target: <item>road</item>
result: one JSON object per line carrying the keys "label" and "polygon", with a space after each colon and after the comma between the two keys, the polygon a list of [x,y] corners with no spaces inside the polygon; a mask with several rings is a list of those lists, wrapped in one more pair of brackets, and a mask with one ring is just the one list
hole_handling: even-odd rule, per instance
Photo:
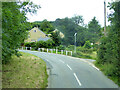
{"label": "road", "polygon": [[19,51],[30,53],[35,55],[41,58],[46,62],[49,75],[48,82],[48,88],[117,88],[119,87],[115,84],[109,79],[97,68],[92,64],[85,59],[81,59],[68,56],[57,54],[43,52],[33,51],[25,50],[21,50]]}

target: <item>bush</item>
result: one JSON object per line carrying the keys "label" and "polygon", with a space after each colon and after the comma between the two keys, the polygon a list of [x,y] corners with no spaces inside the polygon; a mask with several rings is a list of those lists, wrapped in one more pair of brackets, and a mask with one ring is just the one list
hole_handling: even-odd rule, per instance
{"label": "bush", "polygon": [[54,41],[52,40],[47,40],[46,43],[46,47],[49,48],[53,48],[54,46],[53,47]]}
{"label": "bush", "polygon": [[77,51],[79,51],[85,53],[92,53],[94,51],[92,49],[88,49],[83,47],[77,47]]}
{"label": "bush", "polygon": [[114,65],[112,64],[106,64],[103,66],[103,70],[105,74],[105,75],[110,76],[115,76],[116,74],[116,69]]}
{"label": "bush", "polygon": [[31,47],[31,44],[28,42],[27,42],[23,44],[25,45],[23,46],[27,47]]}
{"label": "bush", "polygon": [[90,41],[86,41],[83,47],[89,49],[91,48],[91,44]]}
{"label": "bush", "polygon": [[79,51],[75,52],[77,53],[73,53],[73,56],[75,57],[84,58],[91,59],[93,58],[89,55],[85,55],[83,54]]}
{"label": "bush", "polygon": [[71,51],[74,50],[74,45],[69,45],[66,49]]}
{"label": "bush", "polygon": [[94,44],[93,46],[93,50],[96,51],[97,50],[99,45],[98,44]]}
{"label": "bush", "polygon": [[56,48],[60,50],[65,50],[65,46],[63,45],[61,45]]}

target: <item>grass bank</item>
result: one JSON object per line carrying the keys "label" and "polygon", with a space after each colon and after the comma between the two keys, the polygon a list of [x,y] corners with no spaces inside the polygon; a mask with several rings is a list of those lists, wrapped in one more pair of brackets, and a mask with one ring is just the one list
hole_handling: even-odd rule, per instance
{"label": "grass bank", "polygon": [[14,56],[12,56],[11,62],[9,64],[3,65],[3,69],[2,78],[3,76],[2,87],[5,88],[46,88],[47,86],[48,81],[47,80],[48,76],[46,70],[46,63],[41,59],[40,58],[30,54],[21,52],[22,56],[18,57]]}
{"label": "grass bank", "polygon": [[114,68],[115,70],[114,65],[110,64],[103,64],[105,65],[98,64],[95,62],[94,61],[95,66],[99,68],[101,72],[102,71],[104,74],[105,75],[110,79],[116,84],[120,87],[119,76],[117,76],[114,74],[112,74],[113,69],[115,72]]}

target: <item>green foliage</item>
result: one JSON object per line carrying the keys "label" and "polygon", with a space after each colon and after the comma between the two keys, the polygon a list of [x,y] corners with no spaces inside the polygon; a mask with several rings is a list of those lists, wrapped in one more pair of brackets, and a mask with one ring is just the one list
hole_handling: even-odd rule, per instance
{"label": "green foliage", "polygon": [[91,44],[90,41],[86,41],[83,47],[89,49],[91,48]]}
{"label": "green foliage", "polygon": [[83,16],[78,15],[74,15],[76,16],[72,17],[72,20],[76,23],[74,24],[80,25],[84,25],[84,23]]}
{"label": "green foliage", "polygon": [[[119,59],[120,61],[120,7],[119,9],[120,5],[120,1],[118,2],[114,2],[109,5],[110,9],[113,9],[115,12],[114,13],[109,15],[109,19],[111,22],[111,26],[109,27],[110,29],[107,34],[107,36],[102,38],[101,40],[101,44],[99,45],[98,56],[97,64],[101,64],[104,65],[105,68],[104,69],[105,74],[111,77],[114,77],[119,78],[120,76],[120,71],[119,73],[120,69],[119,68],[120,64]],[[119,81],[115,82],[119,85],[120,79],[117,80]]]}
{"label": "green foliage", "polygon": [[51,35],[51,37],[53,41],[53,46],[59,46],[61,43],[61,39],[59,35],[59,32],[52,32]]}
{"label": "green foliage", "polygon": [[40,41],[36,42],[36,49],[41,48],[53,48],[54,47],[54,43],[53,40],[49,40],[47,41]]}
{"label": "green foliage", "polygon": [[93,51],[94,50],[82,47],[78,47],[76,48],[78,52],[79,51],[83,53],[92,53]]}
{"label": "green foliage", "polygon": [[53,23],[54,27],[61,31],[65,36],[62,41],[61,44],[64,45],[68,46],[70,45],[74,45],[75,40],[73,39],[75,39],[74,34],[77,33],[77,46],[83,46],[85,43],[85,41],[89,40],[90,42],[95,43],[101,36],[101,28],[97,20],[95,19],[97,18],[93,18],[91,22],[90,21],[88,27],[89,28],[85,27],[83,18],[81,18],[83,17],[78,15],[71,18],[57,19],[55,19],[57,20]]}
{"label": "green foliage", "polygon": [[68,50],[73,51],[75,46],[74,45],[70,45],[68,46],[67,46],[66,50]]}
{"label": "green foliage", "polygon": [[[27,18],[25,17],[26,13],[30,11],[31,9],[31,12],[31,13],[36,11],[34,11],[35,9],[37,7],[31,4],[33,3],[29,2],[22,2],[18,4],[15,2],[3,2],[2,5],[2,47],[3,45],[2,50],[2,59],[3,63],[7,63],[10,59],[13,54],[16,54],[17,55],[16,49],[20,46],[20,44],[24,42],[24,41],[27,37],[27,32],[26,32],[28,28],[29,24],[26,20]],[[32,9],[26,7],[29,7],[26,5],[30,5],[28,6],[31,7],[31,8]]]}
{"label": "green foliage", "polygon": [[40,25],[40,29],[48,34],[52,32],[54,29],[53,25],[48,21],[47,20],[43,20]]}
{"label": "green foliage", "polygon": [[23,46],[27,47],[31,47],[31,44],[28,42],[27,42],[23,44],[25,45]]}
{"label": "green foliage", "polygon": [[90,55],[84,54],[80,51],[75,52],[77,53],[73,53],[73,57],[77,57],[82,58],[92,59],[92,57]]}
{"label": "green foliage", "polygon": [[101,28],[97,20],[96,21],[96,17],[95,16],[92,20],[92,21],[89,22],[88,27],[88,34],[87,32],[89,40],[94,43],[99,40],[101,34],[101,30],[100,32]]}
{"label": "green foliage", "polygon": [[65,46],[63,45],[61,45],[56,48],[59,50],[65,50]]}
{"label": "green foliage", "polygon": [[65,36],[66,37],[62,40],[61,44],[62,42],[62,45],[73,45],[74,43],[74,33],[78,32],[75,30],[77,29],[76,26],[77,26],[72,20],[68,18],[63,18],[65,19],[55,19],[57,20],[53,23],[54,27],[61,31]]}

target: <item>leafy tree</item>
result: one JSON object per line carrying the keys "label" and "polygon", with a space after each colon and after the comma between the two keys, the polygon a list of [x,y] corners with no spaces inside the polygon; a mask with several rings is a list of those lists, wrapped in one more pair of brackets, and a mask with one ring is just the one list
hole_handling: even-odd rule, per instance
{"label": "leafy tree", "polygon": [[[101,41],[101,43],[99,47],[98,54],[98,58],[97,63],[100,64],[105,65],[109,65],[109,67],[105,68],[104,67],[104,71],[106,71],[106,75],[111,76],[109,77],[113,77],[117,79],[116,82],[120,87],[120,82],[119,84],[120,80],[119,78],[120,76],[120,71],[119,73],[120,69],[119,67],[120,65],[120,60],[119,62],[120,58],[120,7],[119,9],[120,5],[120,1],[118,2],[116,2],[110,3],[109,7],[114,10],[114,13],[110,14],[109,17],[110,22],[111,20],[111,25],[110,29],[107,34],[107,36],[102,38]],[[107,70],[109,69],[110,71]]]}
{"label": "leafy tree", "polygon": [[39,8],[35,5],[32,4],[34,3],[28,2],[19,2],[19,4],[16,2],[3,2],[2,5],[2,59],[3,63],[7,63],[10,59],[13,54],[20,55],[18,54],[16,49],[19,47],[22,42],[24,42],[24,41],[27,36],[27,32],[26,32],[28,27],[26,27],[30,24],[29,23],[28,24],[26,20],[27,18],[25,16],[27,12],[34,13],[36,8]]}
{"label": "leafy tree", "polygon": [[99,36],[100,34],[101,27],[96,19],[96,18],[95,16],[92,20],[92,21],[89,22],[88,27],[88,38],[89,38],[91,42],[95,43],[97,41],[99,41],[97,40],[101,37]]}
{"label": "leafy tree", "polygon": [[65,35],[65,37],[62,41],[63,46],[64,45],[68,45],[72,44],[73,46],[74,42],[74,33],[78,32],[77,31],[76,27],[77,25],[70,19],[66,17],[67,18],[61,19],[56,19],[55,23],[54,21],[54,26],[59,30]]}
{"label": "leafy tree", "polygon": [[61,39],[59,35],[59,32],[52,32],[51,35],[51,37],[53,41],[53,46],[59,46],[61,43]]}
{"label": "leafy tree", "polygon": [[84,48],[90,49],[91,48],[91,44],[90,41],[86,41],[84,45]]}
{"label": "leafy tree", "polygon": [[40,29],[48,34],[52,32],[54,29],[53,25],[48,21],[47,20],[43,20],[40,25]]}
{"label": "leafy tree", "polygon": [[81,25],[83,26],[84,24],[83,16],[78,15],[74,15],[76,16],[72,17],[72,20],[76,23],[74,24]]}

